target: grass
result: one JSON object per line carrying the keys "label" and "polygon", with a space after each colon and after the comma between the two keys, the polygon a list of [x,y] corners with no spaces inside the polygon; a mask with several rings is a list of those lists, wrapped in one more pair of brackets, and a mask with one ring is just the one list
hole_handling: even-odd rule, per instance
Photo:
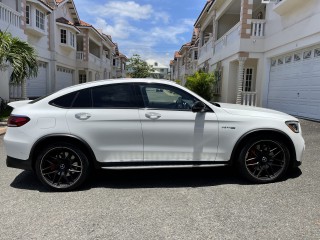
{"label": "grass", "polygon": [[13,109],[9,106],[7,106],[0,114],[0,121],[6,121],[7,119],[10,115]]}

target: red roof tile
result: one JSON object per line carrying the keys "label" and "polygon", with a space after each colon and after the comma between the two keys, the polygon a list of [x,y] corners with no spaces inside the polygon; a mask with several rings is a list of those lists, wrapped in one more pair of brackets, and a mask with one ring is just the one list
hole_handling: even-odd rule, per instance
{"label": "red roof tile", "polygon": [[81,20],[80,19],[79,26],[89,27],[92,27],[92,25]]}
{"label": "red roof tile", "polygon": [[177,58],[181,57],[180,53],[177,51],[176,51],[174,55],[175,58]]}
{"label": "red roof tile", "polygon": [[71,26],[75,28],[79,31],[80,31],[75,25],[75,24],[66,19],[62,17],[61,17],[57,19],[56,18],[56,22],[64,24]]}

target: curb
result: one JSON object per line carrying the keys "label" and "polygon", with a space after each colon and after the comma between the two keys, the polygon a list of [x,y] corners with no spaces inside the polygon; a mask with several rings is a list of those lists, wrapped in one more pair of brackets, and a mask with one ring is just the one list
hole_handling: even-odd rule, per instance
{"label": "curb", "polygon": [[0,136],[5,134],[6,132],[7,127],[0,127]]}

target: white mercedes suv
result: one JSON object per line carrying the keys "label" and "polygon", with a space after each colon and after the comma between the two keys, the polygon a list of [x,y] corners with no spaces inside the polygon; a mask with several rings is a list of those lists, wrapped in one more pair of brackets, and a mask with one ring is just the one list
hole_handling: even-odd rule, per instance
{"label": "white mercedes suv", "polygon": [[300,165],[305,145],[298,119],[287,114],[267,109],[220,103],[211,103],[185,88],[171,81],[144,79],[118,79],[92,82],[69,87],[43,98],[32,101],[21,101],[10,103],[14,109],[8,121],[8,128],[4,138],[7,155],[7,166],[34,171],[41,182],[51,189],[63,191],[76,189],[85,181],[90,170],[98,168],[107,169],[185,167],[202,167],[228,165],[235,165],[243,176],[252,182],[267,183],[276,181],[283,177],[289,168]]}

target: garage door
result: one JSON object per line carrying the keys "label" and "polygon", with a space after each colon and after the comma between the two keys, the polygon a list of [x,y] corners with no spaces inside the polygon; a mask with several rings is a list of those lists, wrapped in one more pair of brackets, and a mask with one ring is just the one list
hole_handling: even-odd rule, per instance
{"label": "garage door", "polygon": [[73,82],[73,70],[68,68],[60,67],[58,65],[57,69],[56,82],[55,89],[56,91],[64,88],[67,87],[71,86]]}
{"label": "garage door", "polygon": [[288,113],[292,115],[299,116],[307,118],[320,120],[320,47],[315,47],[272,59],[270,77],[268,99],[268,107]]}
{"label": "garage door", "polygon": [[32,78],[27,80],[27,96],[30,98],[34,98],[43,96],[47,95],[47,72],[48,70],[47,63],[43,62],[39,62],[38,65],[38,74],[36,78]]}

